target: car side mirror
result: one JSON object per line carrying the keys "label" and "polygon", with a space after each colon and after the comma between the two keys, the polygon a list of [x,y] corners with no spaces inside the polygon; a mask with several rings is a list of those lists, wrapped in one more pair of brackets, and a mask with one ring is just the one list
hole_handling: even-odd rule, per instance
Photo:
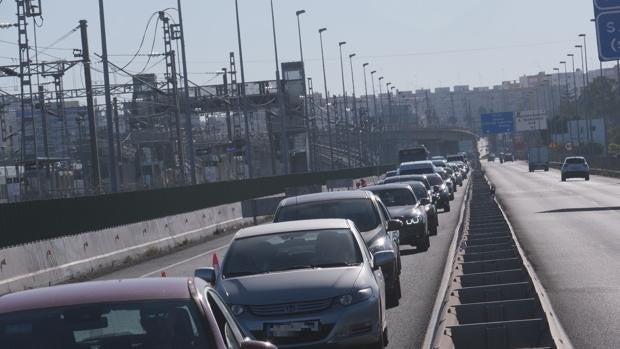
{"label": "car side mirror", "polygon": [[398,220],[390,220],[388,221],[387,230],[392,231],[394,231],[399,230],[403,228],[403,224],[402,221]]}
{"label": "car side mirror", "polygon": [[379,251],[373,254],[373,267],[375,270],[380,268],[390,263],[395,260],[396,256],[395,252],[391,250],[382,250],[384,251]]}
{"label": "car side mirror", "polygon": [[210,267],[205,267],[207,268],[202,268],[194,270],[194,276],[207,282],[208,283],[214,284],[216,281],[216,276],[215,269]]}
{"label": "car side mirror", "polygon": [[268,342],[263,342],[252,340],[243,340],[245,341],[241,342],[240,349],[276,349],[278,348],[274,345]]}
{"label": "car side mirror", "polygon": [[422,198],[421,200],[420,198],[420,202],[422,205],[426,205],[431,204],[431,202],[429,198]]}

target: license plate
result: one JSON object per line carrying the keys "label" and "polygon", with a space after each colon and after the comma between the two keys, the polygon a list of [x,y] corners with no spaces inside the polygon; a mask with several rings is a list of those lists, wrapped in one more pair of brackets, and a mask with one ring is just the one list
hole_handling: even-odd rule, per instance
{"label": "license plate", "polygon": [[283,323],[270,324],[266,324],[266,331],[269,337],[288,337],[297,336],[302,333],[309,333],[318,332],[320,329],[320,322],[317,320],[313,320],[311,321],[306,321]]}

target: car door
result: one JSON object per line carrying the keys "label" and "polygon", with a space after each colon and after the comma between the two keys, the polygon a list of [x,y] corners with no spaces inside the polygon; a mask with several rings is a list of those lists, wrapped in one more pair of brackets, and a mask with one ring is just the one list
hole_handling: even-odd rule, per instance
{"label": "car door", "polygon": [[212,289],[207,289],[205,292],[205,297],[208,304],[212,311],[217,322],[220,333],[219,333],[225,344],[228,349],[239,349],[244,338],[249,337],[247,335],[236,320],[232,315],[225,304],[217,293]]}
{"label": "car door", "polygon": [[377,199],[375,203],[380,214],[383,226],[386,233],[394,243],[397,247],[399,243],[399,237],[400,231],[388,231],[388,221],[392,219],[387,209],[381,200]]}

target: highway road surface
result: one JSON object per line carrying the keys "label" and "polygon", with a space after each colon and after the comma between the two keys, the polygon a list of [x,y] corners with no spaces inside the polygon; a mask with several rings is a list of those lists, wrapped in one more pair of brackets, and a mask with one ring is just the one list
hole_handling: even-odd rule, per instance
{"label": "highway road surface", "polygon": [[[401,349],[408,348],[419,348],[422,344],[440,283],[445,264],[449,246],[453,236],[459,217],[465,193],[465,186],[458,191],[455,199],[452,203],[452,210],[448,213],[440,213],[440,228],[437,236],[431,237],[431,246],[428,252],[418,254],[415,248],[405,246],[401,246],[403,267],[401,278],[402,291],[403,295],[399,306],[388,311],[389,341],[389,347]],[[221,259],[231,238],[229,234],[199,245],[120,270],[103,276],[98,279],[114,279],[140,277],[161,277],[161,272],[165,272],[167,276],[191,276],[196,268],[204,266],[211,266],[214,252]]]}
{"label": "highway road surface", "polygon": [[561,183],[559,171],[529,173],[526,163],[488,163],[484,161],[483,166],[491,182],[496,186],[498,198],[505,209],[519,240],[549,295],[552,305],[575,348],[620,348],[620,179],[592,176],[590,183],[580,179],[571,179]]}

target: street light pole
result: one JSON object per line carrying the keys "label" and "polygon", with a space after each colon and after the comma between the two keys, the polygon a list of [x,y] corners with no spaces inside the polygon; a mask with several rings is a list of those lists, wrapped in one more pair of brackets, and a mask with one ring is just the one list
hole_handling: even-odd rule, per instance
{"label": "street light pole", "polygon": [[575,96],[574,100],[575,104],[575,108],[577,119],[578,142],[581,147],[581,133],[580,120],[578,104],[577,88],[576,81],[576,74],[575,65],[574,54],[567,54],[567,57],[571,57],[572,63],[572,70],[573,80],[575,91]]}
{"label": "street light pole", "polygon": [[589,85],[589,73],[588,64],[587,45],[586,34],[579,34],[579,37],[582,37],[583,39],[584,58],[585,64],[585,72],[586,82],[586,86]]}
{"label": "street light pole", "polygon": [[377,99],[375,87],[374,81],[375,82],[374,76],[377,72],[378,71],[374,70],[372,71],[371,72],[371,80],[373,96],[373,100],[374,118],[376,122],[376,120],[378,116],[378,110]]}
{"label": "street light pole", "polygon": [[390,86],[393,84],[391,82],[387,82],[389,83],[386,83],[386,92],[388,100],[388,118],[390,118],[393,116],[392,105],[391,96],[392,98]]}
{"label": "street light pole", "polygon": [[369,98],[368,94],[367,77],[367,67],[369,64],[370,63],[365,63],[363,64],[364,78],[365,95],[366,105],[366,115],[367,119],[370,113],[369,110]]}
{"label": "street light pole", "polygon": [[[588,96],[582,92],[583,109],[584,115],[585,113],[587,131],[586,136],[588,143],[588,148],[590,148],[589,145],[592,142],[591,123],[589,114],[585,107],[585,98]],[[582,45],[575,45],[575,48],[579,48],[581,52],[582,74],[585,69],[585,65],[584,46]],[[587,85],[586,78],[584,74],[582,81],[584,82],[582,87],[582,91]]]}
{"label": "street light pole", "polygon": [[311,164],[310,137],[310,127],[308,107],[308,98],[306,82],[306,69],[304,61],[303,48],[301,31],[300,18],[301,15],[307,12],[304,10],[297,10],[296,13],[298,29],[298,33],[300,50],[300,56],[303,72],[302,80],[303,80],[304,87],[303,91],[304,95],[304,106],[303,104],[304,119],[306,131],[306,155],[307,171],[311,172],[312,168]]}
{"label": "street light pole", "polygon": [[239,56],[240,69],[241,77],[241,88],[239,89],[240,103],[240,108],[243,115],[245,131],[246,155],[248,170],[248,176],[250,179],[254,177],[253,168],[253,163],[252,148],[250,140],[250,135],[248,114],[245,111],[244,100],[245,102],[245,80],[242,45],[241,36],[239,15],[238,0],[235,0],[236,19],[238,40]]}
{"label": "street light pole", "polygon": [[381,118],[382,120],[384,113],[383,101],[382,92],[382,81],[384,78],[385,77],[381,76],[378,78],[379,84],[379,98]]}
{"label": "street light pole", "polygon": [[273,36],[276,71],[276,81],[278,88],[279,112],[279,117],[281,122],[282,128],[281,140],[282,144],[282,156],[284,167],[284,172],[287,176],[290,172],[289,162],[290,162],[288,131],[288,117],[286,111],[284,100],[284,95],[283,91],[284,85],[281,80],[280,71],[277,41],[273,0],[270,0]]}
{"label": "street light pole", "polygon": [[328,132],[328,140],[329,144],[330,154],[331,169],[334,170],[334,155],[332,135],[331,125],[331,121],[329,103],[329,97],[327,85],[325,59],[324,52],[323,37],[323,33],[328,29],[326,28],[322,28],[317,32],[319,32],[321,48],[322,66],[323,70],[324,86],[326,105],[327,128]]}
{"label": "street light pole", "polygon": [[355,84],[355,80],[353,64],[353,59],[357,54],[353,53],[349,55],[351,72],[352,86],[352,101],[353,99],[352,108],[353,116],[356,127],[353,127],[354,135],[353,140],[357,141],[360,163],[361,163],[362,154],[361,139],[360,133],[361,125],[361,118],[357,110],[357,105]]}

